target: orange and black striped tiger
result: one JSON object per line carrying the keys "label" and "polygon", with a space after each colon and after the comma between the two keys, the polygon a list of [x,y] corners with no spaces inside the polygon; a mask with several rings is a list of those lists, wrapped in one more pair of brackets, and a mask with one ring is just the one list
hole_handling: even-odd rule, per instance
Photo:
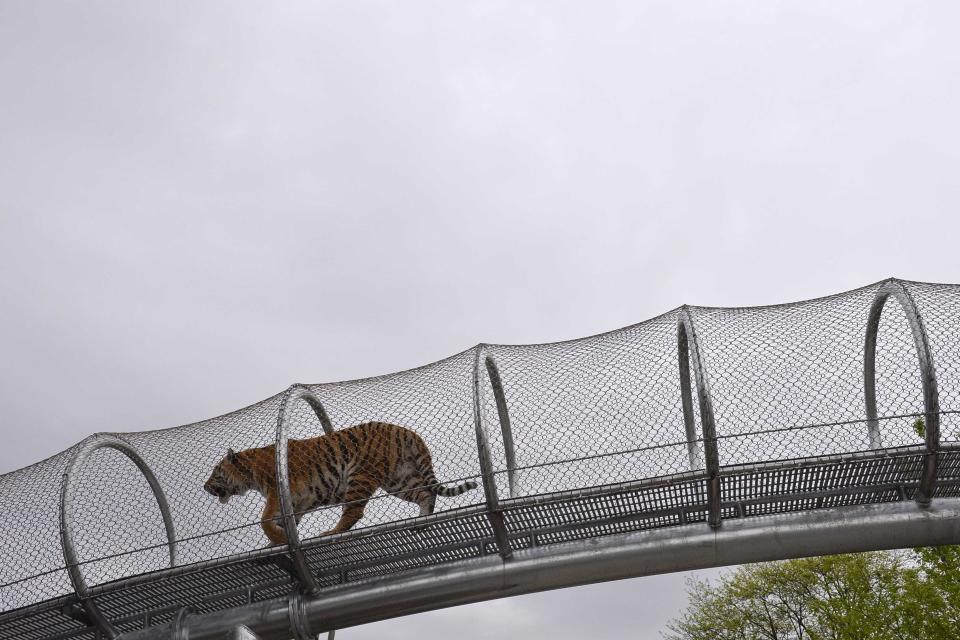
{"label": "orange and black striped tiger", "polygon": [[[322,535],[347,531],[362,517],[366,503],[378,488],[419,505],[421,517],[433,513],[437,494],[451,498],[478,486],[471,480],[451,488],[440,485],[434,474],[430,452],[422,438],[410,429],[384,422],[368,422],[319,437],[289,441],[289,479],[294,511],[298,523],[305,512],[318,506],[344,503],[344,510],[336,526]],[[284,544],[288,541],[279,520],[280,510],[277,488],[274,445],[234,452],[231,448],[217,465],[204,485],[204,489],[225,503],[233,496],[256,490],[266,498],[261,520],[262,529],[273,544]]]}

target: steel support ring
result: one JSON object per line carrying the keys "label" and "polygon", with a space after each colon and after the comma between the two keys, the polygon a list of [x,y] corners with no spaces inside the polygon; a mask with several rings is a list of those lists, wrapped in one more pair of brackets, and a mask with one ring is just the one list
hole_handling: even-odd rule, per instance
{"label": "steel support ring", "polygon": [[158,504],[166,532],[171,567],[175,566],[177,561],[176,535],[168,502],[160,484],[153,472],[136,450],[128,443],[113,435],[97,433],[83,441],[67,465],[62,476],[60,506],[60,532],[65,564],[74,590],[88,616],[103,634],[112,639],[117,637],[117,631],[89,595],[89,589],[81,569],[74,542],[74,515],[72,509],[74,502],[75,485],[73,481],[77,472],[96,451],[103,448],[111,448],[123,454],[135,464],[148,482]]}

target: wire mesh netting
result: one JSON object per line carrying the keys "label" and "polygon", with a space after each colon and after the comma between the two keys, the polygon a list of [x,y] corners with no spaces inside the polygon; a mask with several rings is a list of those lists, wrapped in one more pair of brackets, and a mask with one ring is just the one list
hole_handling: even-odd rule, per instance
{"label": "wire mesh netting", "polygon": [[[932,357],[939,402],[941,455],[936,496],[957,495],[960,465],[949,445],[960,441],[960,286],[887,281],[837,295],[799,303],[753,308],[686,307],[617,331],[561,343],[522,346],[483,345],[418,369],[358,381],[298,386],[231,414],[168,430],[98,435],[40,463],[0,476],[0,638],[84,637],[95,623],[78,611],[63,541],[69,537],[81,578],[104,615],[120,632],[169,621],[180,606],[209,611],[286,594],[299,578],[290,565],[276,483],[277,435],[289,440],[288,459],[293,514],[309,571],[320,587],[377,577],[418,567],[586,537],[701,522],[707,518],[709,458],[696,382],[692,383],[692,438],[684,421],[677,324],[686,313],[695,327],[704,384],[714,415],[724,518],[911,498],[922,478],[927,412],[914,326],[901,298],[914,303]],[[876,427],[872,427],[866,410],[864,376],[868,317],[879,292],[899,288],[884,304],[876,334]],[[156,478],[162,501],[125,449],[137,453]],[[488,515],[495,506],[506,528],[501,538]],[[61,492],[68,481],[72,497],[61,515]],[[174,540],[163,523],[163,499],[168,505]],[[106,441],[121,443],[115,447],[92,447]]]}
{"label": "wire mesh netting", "polygon": [[[693,309],[700,343],[708,364],[721,464],[726,465],[864,450],[870,447],[864,411],[863,370],[864,321],[875,295],[874,286],[827,298],[790,305],[748,309]],[[924,410],[916,352],[908,323],[901,307],[891,300],[882,313],[877,342],[877,401],[883,447],[919,444],[923,439],[910,426]]]}

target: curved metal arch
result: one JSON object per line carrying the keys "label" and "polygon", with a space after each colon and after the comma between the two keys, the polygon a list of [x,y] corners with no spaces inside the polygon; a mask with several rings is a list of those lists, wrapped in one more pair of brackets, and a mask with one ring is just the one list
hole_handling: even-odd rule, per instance
{"label": "curved metal arch", "polygon": [[480,355],[484,345],[480,344],[475,349],[472,377],[475,427],[478,449],[478,457],[482,476],[487,515],[494,533],[500,556],[505,559],[512,557],[512,550],[509,543],[509,539],[502,513],[499,506],[499,500],[497,494],[489,443],[482,425],[482,413],[480,409],[479,388],[479,367]]}
{"label": "curved metal arch", "polygon": [[699,458],[696,446],[696,428],[694,419],[690,378],[690,366],[691,360],[696,384],[703,433],[705,464],[707,475],[708,521],[713,529],[721,526],[719,459],[712,398],[708,379],[701,352],[693,318],[686,304],[679,312],[677,327],[677,339],[682,405],[688,445],[688,454],[691,470],[695,470],[699,465]]}
{"label": "curved metal arch", "polygon": [[146,479],[158,503],[167,536],[171,568],[177,565],[177,544],[174,525],[168,502],[161,486],[154,473],[133,446],[117,437],[107,434],[98,433],[86,438],[68,463],[62,477],[59,515],[60,519],[60,534],[66,568],[75,592],[88,616],[103,634],[110,638],[116,638],[118,633],[111,623],[101,612],[95,602],[89,596],[89,588],[81,570],[73,539],[75,530],[71,506],[74,502],[75,485],[72,480],[76,473],[97,449],[110,448],[123,454],[134,463]]}
{"label": "curved metal arch", "polygon": [[315,592],[319,588],[303,553],[290,489],[288,440],[287,427],[289,412],[295,402],[304,401],[313,409],[326,434],[332,434],[334,429],[321,401],[303,384],[294,384],[289,387],[281,403],[278,415],[275,439],[275,451],[277,490],[281,512],[283,528],[287,539],[291,560],[301,588],[307,592]]}
{"label": "curved metal arch", "polygon": [[497,407],[500,425],[504,446],[507,469],[509,492],[511,498],[515,497],[519,492],[516,457],[510,419],[502,381],[496,361],[492,356],[486,356],[485,363]]}
{"label": "curved metal arch", "polygon": [[935,367],[925,326],[912,295],[900,280],[892,279],[883,284],[876,293],[868,315],[864,351],[864,398],[871,449],[882,448],[879,426],[876,398],[876,349],[880,319],[887,300],[892,296],[898,301],[909,323],[918,359],[924,403],[926,455],[924,461],[924,467],[915,497],[919,505],[928,505],[931,499],[936,478],[940,444],[940,409]]}

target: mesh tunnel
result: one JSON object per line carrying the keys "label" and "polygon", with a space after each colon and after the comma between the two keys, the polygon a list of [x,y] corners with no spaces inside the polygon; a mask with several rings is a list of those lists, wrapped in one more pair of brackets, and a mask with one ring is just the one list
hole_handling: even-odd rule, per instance
{"label": "mesh tunnel", "polygon": [[[836,506],[933,499],[960,494],[960,286],[889,280],[844,293],[804,302],[753,308],[682,307],[636,325],[587,338],[543,345],[481,345],[438,362],[404,372],[347,382],[297,385],[237,412],[173,429],[96,435],[42,462],[0,476],[0,638],[106,638],[170,622],[187,611],[196,615],[285,596],[293,590],[315,591],[424,567],[586,538],[676,526],[721,526],[727,520]],[[287,544],[271,545],[261,525],[264,498],[254,491],[221,504],[203,485],[227,451],[269,450],[268,463],[284,477],[306,463],[284,459],[275,443],[305,440],[372,421],[398,425],[417,433],[429,450],[438,483],[478,485],[453,497],[438,496],[433,514],[422,517],[419,505],[381,488],[366,502],[362,519],[348,531],[326,536],[349,504],[324,505],[301,512],[282,499],[277,522],[289,535]],[[90,450],[95,442],[118,444]]]}

